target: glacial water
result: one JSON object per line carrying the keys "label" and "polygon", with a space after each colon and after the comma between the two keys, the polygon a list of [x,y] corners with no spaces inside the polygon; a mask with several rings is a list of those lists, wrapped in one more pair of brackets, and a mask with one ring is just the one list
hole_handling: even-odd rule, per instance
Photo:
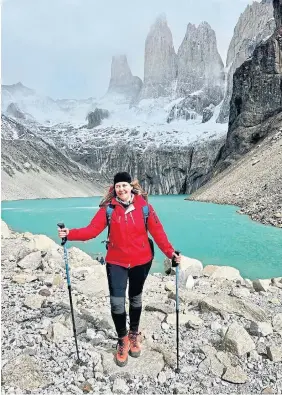
{"label": "glacial water", "polygon": [[[185,255],[201,260],[204,265],[228,265],[239,269],[242,276],[252,279],[282,276],[282,229],[266,226],[255,222],[245,216],[236,213],[237,208],[233,206],[220,205],[188,201],[184,200],[184,196],[151,196],[150,200],[162,222],[172,244]],[[58,243],[61,242],[57,236],[57,222],[64,222],[67,227],[82,227],[88,224],[97,211],[100,199],[99,197],[86,198],[52,199],[12,201],[2,202],[2,219],[13,229],[20,232],[28,231],[37,234],[44,234],[50,237]],[[100,242],[106,238],[106,230],[95,239],[85,242],[69,242],[69,246],[77,246],[94,257],[105,254],[105,246]],[[152,272],[163,272],[163,265],[164,255],[157,247]]]}

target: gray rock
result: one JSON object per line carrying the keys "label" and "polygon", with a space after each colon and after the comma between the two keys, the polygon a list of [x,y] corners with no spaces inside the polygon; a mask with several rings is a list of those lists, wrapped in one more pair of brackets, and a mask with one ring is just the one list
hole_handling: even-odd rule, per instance
{"label": "gray rock", "polygon": [[91,340],[92,339],[96,338],[97,335],[95,330],[91,328],[88,328],[86,332],[86,337]]}
{"label": "gray rock", "polygon": [[10,238],[10,234],[11,234],[9,229],[6,223],[1,219],[1,238],[4,239]]}
{"label": "gray rock", "polygon": [[42,265],[41,252],[39,251],[35,252],[33,252],[26,256],[17,263],[18,266],[23,269],[28,269],[32,271],[38,269],[42,267]]}
{"label": "gray rock", "polygon": [[35,390],[44,387],[49,383],[42,373],[43,370],[38,360],[34,358],[27,355],[21,354],[8,362],[2,369],[2,383],[7,386],[12,387],[17,387],[24,391],[28,390],[29,391]]}
{"label": "gray rock", "polygon": [[248,379],[248,378],[246,374],[240,366],[229,366],[226,371],[222,376],[222,380],[230,382],[236,384],[245,384]]}
{"label": "gray rock", "polygon": [[[179,324],[182,325],[188,325],[188,327],[198,327],[202,325],[203,323],[202,319],[196,315],[191,313],[184,314],[180,313],[179,316]],[[168,314],[166,320],[166,322],[170,325],[176,325],[176,315],[175,313],[173,314]]]}
{"label": "gray rock", "polygon": [[266,322],[254,322],[252,321],[249,329],[249,333],[252,335],[257,336],[267,336],[273,333],[272,325],[270,323]]}
{"label": "gray rock", "polygon": [[12,281],[13,281],[19,284],[23,284],[35,281],[37,280],[37,276],[32,275],[28,273],[19,273],[21,274],[14,275],[12,279]]}
{"label": "gray rock", "polygon": [[279,313],[275,315],[272,318],[272,325],[275,332],[282,332],[282,313]]}
{"label": "gray rock", "polygon": [[235,322],[229,326],[227,331],[223,340],[223,345],[226,350],[236,355],[241,356],[255,349],[256,347],[254,342],[245,329],[240,325]]}
{"label": "gray rock", "polygon": [[144,343],[142,343],[142,349],[141,356],[137,359],[132,358],[130,361],[130,364],[128,364],[121,370],[115,363],[114,358],[112,353],[108,352],[101,352],[103,369],[105,374],[113,374],[118,373],[124,375],[128,374],[133,375],[143,375],[155,378],[161,372],[164,367],[164,362],[163,355],[160,353],[152,350]]}
{"label": "gray rock", "polygon": [[72,331],[66,326],[60,322],[57,322],[53,324],[52,331],[52,339],[54,342],[55,343],[60,343],[67,339],[71,338],[72,334]]}
{"label": "gray rock", "polygon": [[125,380],[122,379],[122,378],[118,378],[114,381],[112,389],[113,393],[120,394],[127,394],[129,392],[129,388],[126,384]]}
{"label": "gray rock", "polygon": [[238,269],[232,267],[226,266],[217,266],[215,270],[211,273],[210,278],[214,279],[221,278],[229,280],[243,280]]}
{"label": "gray rock", "polygon": [[256,291],[268,291],[269,288],[271,283],[271,280],[266,280],[258,279],[253,281],[253,287],[255,290]]}
{"label": "gray rock", "polygon": [[79,282],[73,286],[73,289],[77,290],[78,292],[83,294],[89,297],[103,296],[107,296],[109,293],[108,283],[107,280],[105,267],[101,265],[99,266],[95,266],[93,270],[89,271],[89,273],[85,279],[85,280]]}
{"label": "gray rock", "polygon": [[166,375],[163,371],[159,373],[157,378],[159,383],[162,384],[164,384],[166,382],[167,378],[166,379]]}
{"label": "gray rock", "polygon": [[267,346],[266,349],[268,358],[273,362],[282,362],[282,347],[277,346],[273,345],[271,346]]}
{"label": "gray rock", "polygon": [[219,295],[205,297],[199,304],[202,311],[214,311],[220,313],[231,313],[236,314],[245,318],[249,320],[258,321],[266,321],[267,317],[266,313],[263,309],[256,305],[248,301],[242,300],[226,295],[224,299]]}
{"label": "gray rock", "polygon": [[45,299],[46,298],[42,296],[37,294],[38,295],[33,295],[33,294],[27,296],[24,301],[24,306],[25,306],[31,309],[37,309],[41,308],[43,303]]}
{"label": "gray rock", "polygon": [[174,309],[171,305],[164,303],[159,302],[157,303],[152,303],[145,305],[145,309],[146,311],[150,311],[152,312],[157,311],[161,312],[165,314],[171,314],[175,312],[175,307]]}

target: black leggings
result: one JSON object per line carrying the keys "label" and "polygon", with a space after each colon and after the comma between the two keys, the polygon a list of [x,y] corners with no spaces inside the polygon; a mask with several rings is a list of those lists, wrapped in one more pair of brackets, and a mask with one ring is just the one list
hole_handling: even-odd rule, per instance
{"label": "black leggings", "polygon": [[119,338],[126,336],[127,332],[126,325],[126,318],[125,301],[127,282],[129,279],[129,300],[130,304],[129,308],[130,330],[134,332],[138,331],[139,324],[142,308],[142,293],[144,284],[150,270],[152,264],[151,260],[148,264],[139,265],[129,269],[118,265],[107,263],[106,267],[110,294],[111,312],[117,333]]}

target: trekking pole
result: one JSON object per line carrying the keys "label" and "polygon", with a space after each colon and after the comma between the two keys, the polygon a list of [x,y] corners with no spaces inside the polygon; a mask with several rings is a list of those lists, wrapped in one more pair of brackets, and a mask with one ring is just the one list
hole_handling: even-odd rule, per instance
{"label": "trekking pole", "polygon": [[[72,320],[74,339],[75,337],[75,342],[77,354],[77,359],[76,363],[80,363],[79,353],[78,348],[76,330],[73,307],[71,289],[71,285],[69,273],[68,254],[66,246],[67,238],[68,237],[63,237],[62,240],[61,244],[64,248],[64,258],[66,271],[67,283],[68,287],[70,304]],[[64,223],[58,223],[57,226],[61,229],[65,228],[65,227]]]}
{"label": "trekking pole", "polygon": [[[176,336],[177,356],[177,366],[175,370],[176,373],[180,373],[179,362],[179,297],[178,293],[179,283],[179,263],[178,265],[175,261],[175,258],[173,258],[172,262],[172,266],[175,267],[176,265]],[[175,251],[175,252],[178,256],[180,253],[179,251]]]}

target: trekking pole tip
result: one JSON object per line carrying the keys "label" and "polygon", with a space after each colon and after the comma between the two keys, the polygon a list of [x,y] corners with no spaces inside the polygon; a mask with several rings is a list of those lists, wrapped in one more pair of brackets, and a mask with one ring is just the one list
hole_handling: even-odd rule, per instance
{"label": "trekking pole tip", "polygon": [[176,368],[175,371],[175,373],[179,374],[180,372],[180,368]]}

